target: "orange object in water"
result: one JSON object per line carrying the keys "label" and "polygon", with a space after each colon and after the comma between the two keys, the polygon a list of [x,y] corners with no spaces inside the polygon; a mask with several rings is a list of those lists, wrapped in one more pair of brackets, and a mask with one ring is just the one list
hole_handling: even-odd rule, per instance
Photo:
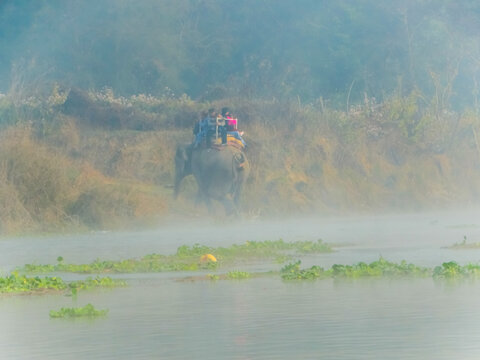
{"label": "orange object in water", "polygon": [[213,256],[215,255],[209,254],[205,254],[201,256],[200,261],[204,262],[209,261],[215,262],[218,260]]}

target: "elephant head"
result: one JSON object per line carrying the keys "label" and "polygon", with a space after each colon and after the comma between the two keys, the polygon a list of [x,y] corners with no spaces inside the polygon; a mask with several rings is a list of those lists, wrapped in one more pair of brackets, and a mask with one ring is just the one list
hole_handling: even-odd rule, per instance
{"label": "elephant head", "polygon": [[183,178],[191,174],[192,174],[191,161],[192,149],[191,145],[179,145],[177,148],[175,158],[175,177],[174,194],[175,198],[177,198],[179,191],[180,184]]}
{"label": "elephant head", "polygon": [[232,146],[224,146],[216,148],[199,148],[195,149],[190,145],[181,145],[177,147],[175,158],[175,179],[174,196],[178,196],[182,179],[188,175],[192,174],[194,176],[198,186],[197,203],[204,202],[211,213],[213,213],[212,200],[216,200],[223,204],[227,215],[236,213],[239,202],[240,195],[249,173],[250,166],[245,154],[239,149]]}
{"label": "elephant head", "polygon": [[232,214],[237,212],[241,193],[244,186],[250,170],[249,163],[244,153],[235,147],[231,146],[224,146],[214,149],[199,149],[193,150],[191,158],[192,158],[191,169],[198,185],[198,198],[202,199],[211,213],[213,213],[211,200],[216,200],[223,204],[227,215]]}

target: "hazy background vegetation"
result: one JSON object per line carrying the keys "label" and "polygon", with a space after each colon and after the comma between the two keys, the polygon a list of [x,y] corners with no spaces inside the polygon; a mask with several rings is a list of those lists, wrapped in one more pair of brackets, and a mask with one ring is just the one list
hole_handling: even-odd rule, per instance
{"label": "hazy background vegetation", "polygon": [[0,89],[4,92],[44,86],[47,81],[56,81],[66,86],[76,86],[87,89],[109,87],[122,96],[143,93],[162,95],[167,87],[177,94],[185,93],[194,99],[220,97],[231,94],[269,98],[300,97],[302,102],[314,101],[321,97],[344,108],[349,93],[351,102],[362,101],[365,94],[380,101],[396,92],[406,96],[416,89],[429,99],[441,91],[445,104],[459,107],[476,106],[480,65],[480,5],[477,1],[429,0],[384,1],[268,0],[221,1],[215,0],[153,0],[13,1],[6,0],[0,3]]}
{"label": "hazy background vegetation", "polygon": [[[128,220],[156,222],[170,215],[195,211],[187,196],[175,204],[171,200],[173,150],[177,143],[191,141],[191,127],[203,109],[228,105],[235,111],[246,134],[253,170],[244,199],[245,212],[257,216],[296,212],[395,209],[408,210],[457,204],[476,204],[480,201],[479,94],[480,45],[480,3],[470,0],[340,1],[314,0],[222,0],[116,0],[50,1],[6,0],[0,2],[0,148],[0,232],[13,232],[78,227],[103,228],[125,224]],[[194,186],[187,181],[185,193],[192,194]]]}

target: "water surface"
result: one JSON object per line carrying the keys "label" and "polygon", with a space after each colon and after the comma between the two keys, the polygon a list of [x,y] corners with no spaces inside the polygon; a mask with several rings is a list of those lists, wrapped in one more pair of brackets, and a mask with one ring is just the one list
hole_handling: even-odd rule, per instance
{"label": "water surface", "polygon": [[[2,359],[315,359],[480,359],[480,281],[468,281],[453,284],[426,279],[393,279],[325,280],[298,282],[284,282],[277,275],[240,281],[189,281],[186,273],[127,275],[129,286],[121,289],[81,292],[76,299],[64,295],[18,296],[0,297],[0,345]],[[53,263],[59,254],[69,262],[84,262],[99,258],[118,259],[154,253],[173,253],[179,245],[199,243],[214,246],[225,246],[250,240],[322,240],[339,245],[335,253],[302,257],[303,266],[320,265],[327,268],[335,263],[352,264],[361,261],[375,261],[381,256],[391,261],[406,260],[419,265],[434,266],[452,260],[463,263],[480,261],[480,250],[454,250],[443,248],[467,237],[469,242],[480,242],[480,224],[475,212],[434,214],[293,220],[274,223],[246,222],[228,227],[214,222],[180,227],[165,227],[159,230],[131,233],[99,233],[84,235],[0,240],[0,265],[4,273],[25,263]],[[49,310],[92,303],[98,309],[109,308],[108,317],[91,320],[80,319],[71,321],[48,318]],[[281,264],[245,264],[250,269],[279,269]]]}

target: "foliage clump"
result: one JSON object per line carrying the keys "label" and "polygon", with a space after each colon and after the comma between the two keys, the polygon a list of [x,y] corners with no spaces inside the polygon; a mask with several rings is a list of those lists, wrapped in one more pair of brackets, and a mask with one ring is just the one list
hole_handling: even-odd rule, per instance
{"label": "foliage clump", "polygon": [[383,276],[392,277],[415,276],[424,276],[428,274],[428,269],[417,266],[413,264],[410,264],[403,260],[399,263],[390,262],[382,258],[369,264],[361,262],[351,266],[349,265],[333,265],[330,271],[332,277],[346,277],[350,278],[363,277],[376,277]]}
{"label": "foliage clump", "polygon": [[[49,142],[40,140],[31,125],[10,128],[0,132],[0,234],[17,233],[24,231],[58,231],[66,228],[75,229],[99,229],[111,226],[119,227],[123,221],[139,218],[146,220],[154,216],[159,216],[167,207],[162,194],[148,185],[128,182],[106,176],[87,162],[80,163],[65,154],[78,153],[78,149],[58,150],[58,141],[53,139]],[[69,137],[58,134],[59,138]],[[79,138],[72,142],[80,143]],[[55,134],[62,130],[54,130]],[[72,137],[80,137],[77,133]]]}
{"label": "foliage clump", "polygon": [[433,271],[433,277],[437,279],[449,279],[472,278],[480,278],[480,265],[476,264],[469,264],[462,266],[453,261],[445,262],[440,266],[435,267]]}
{"label": "foliage clump", "polygon": [[73,308],[68,308],[62,307],[59,311],[51,310],[49,314],[51,318],[73,318],[86,317],[90,318],[95,317],[104,316],[108,313],[108,309],[103,310],[99,310],[95,309],[93,305],[89,303],[83,307]]}
{"label": "foliage clump", "polygon": [[421,277],[429,275],[429,269],[420,267],[413,264],[409,264],[403,261],[398,264],[381,258],[369,264],[362,262],[352,265],[344,265],[334,264],[330,269],[326,270],[318,266],[313,266],[308,269],[300,269],[301,262],[299,261],[284,266],[281,270],[281,278],[287,280],[302,280],[324,278],[349,278],[372,277]]}
{"label": "foliage clump", "polygon": [[22,275],[15,271],[7,277],[0,277],[0,293],[17,293],[30,292],[34,293],[52,290],[50,291],[70,290],[72,294],[76,294],[77,290],[84,290],[96,288],[110,288],[122,286],[126,286],[126,282],[122,280],[115,280],[108,277],[101,277],[89,278],[82,280],[67,282],[60,278],[55,276],[51,277],[41,277],[37,276],[33,277]]}
{"label": "foliage clump", "polygon": [[75,281],[69,283],[68,286],[71,289],[86,290],[96,288],[109,288],[122,287],[127,285],[125,281],[117,279],[113,279],[109,277],[100,277],[98,276],[94,278],[90,277],[86,278],[88,279]]}
{"label": "foliage clump", "polygon": [[308,269],[300,269],[301,260],[299,260],[294,263],[286,264],[281,270],[281,275],[282,279],[287,280],[309,280],[321,278],[327,276],[324,269],[318,266],[313,266]]}
{"label": "foliage clump", "polygon": [[[97,259],[89,264],[68,264],[64,262],[62,257],[57,258],[57,264],[38,265],[34,264],[27,264],[20,270],[31,273],[67,272],[82,273],[131,273],[177,271],[194,271],[204,269],[215,269],[224,264],[231,264],[241,260],[262,259],[277,259],[282,256],[290,256],[291,254],[326,253],[334,251],[331,246],[321,240],[313,241],[304,241],[288,242],[281,239],[274,241],[248,241],[243,244],[234,244],[229,247],[220,247],[216,248],[198,244],[190,246],[184,245],[179,247],[174,255],[150,254],[138,259],[134,258],[115,261]],[[217,261],[202,261],[206,253],[214,256]]]}
{"label": "foliage clump", "polygon": [[255,241],[247,241],[242,244],[234,244],[229,247],[222,247],[214,248],[198,244],[191,246],[184,245],[178,248],[177,254],[179,257],[198,256],[205,253],[214,253],[218,259],[225,261],[231,260],[235,258],[267,258],[271,259],[286,254],[307,254],[326,253],[333,252],[332,246],[319,239],[315,241],[301,241],[287,242],[282,239],[277,240]]}
{"label": "foliage clump", "polygon": [[46,290],[61,290],[66,289],[68,285],[61,278],[57,277],[28,277],[24,275],[20,275],[18,272],[14,272],[8,276],[4,277],[0,277],[0,293],[8,293],[31,292]]}
{"label": "foliage clump", "polygon": [[247,279],[251,277],[251,275],[249,272],[234,270],[235,271],[230,271],[226,274],[226,278],[229,279]]}

